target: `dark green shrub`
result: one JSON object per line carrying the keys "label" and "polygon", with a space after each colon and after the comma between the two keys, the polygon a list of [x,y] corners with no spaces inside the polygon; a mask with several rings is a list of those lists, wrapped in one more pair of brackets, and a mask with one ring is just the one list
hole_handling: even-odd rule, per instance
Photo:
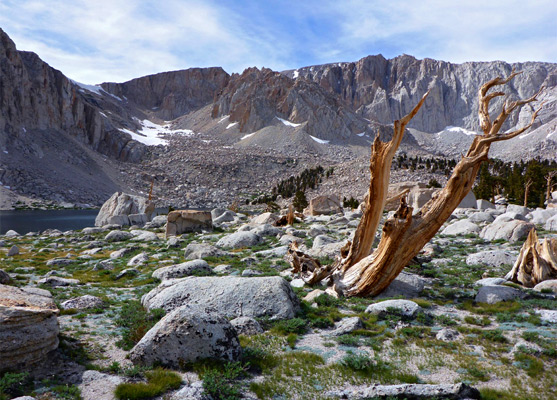
{"label": "dark green shrub", "polygon": [[276,323],[272,329],[274,331],[281,334],[289,334],[293,333],[298,334],[303,334],[307,331],[307,327],[308,323],[307,321],[301,318],[293,318],[288,320],[283,320]]}
{"label": "dark green shrub", "polygon": [[234,400],[242,398],[240,384],[236,381],[243,376],[245,372],[240,363],[227,363],[221,368],[211,368],[202,373],[203,387],[206,395],[213,400]]}
{"label": "dark green shrub", "polygon": [[28,389],[32,382],[28,372],[17,373],[7,372],[1,376],[0,381],[0,399],[7,398],[5,399],[11,398],[18,397],[23,395],[26,389]]}
{"label": "dark green shrub", "polygon": [[152,328],[158,320],[160,320],[164,314],[163,309],[154,309],[150,311],[145,310],[139,301],[136,300],[132,300],[125,303],[120,311],[118,318],[116,320],[116,324],[122,328],[122,339],[116,343],[117,345],[125,350],[130,350],[134,345],[138,343],[148,330]]}

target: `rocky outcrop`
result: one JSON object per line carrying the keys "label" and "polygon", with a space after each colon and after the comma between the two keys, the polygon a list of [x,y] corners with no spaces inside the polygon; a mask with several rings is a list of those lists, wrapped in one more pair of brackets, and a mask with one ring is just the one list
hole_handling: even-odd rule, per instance
{"label": "rocky outcrop", "polygon": [[59,329],[57,317],[58,310],[49,291],[36,288],[19,288],[0,284],[0,371],[24,369],[45,359],[48,353],[58,347],[58,335]]}
{"label": "rocky outcrop", "polygon": [[[521,97],[536,91],[542,86],[554,89],[557,84],[557,65],[549,63],[536,63],[532,62],[509,64],[501,61],[489,62],[471,62],[457,64],[429,59],[419,60],[406,54],[392,59],[386,59],[381,55],[365,57],[356,62],[328,64],[308,67],[283,72],[289,77],[316,82],[323,88],[340,96],[347,105],[365,117],[383,124],[389,124],[407,114],[427,90],[431,89],[430,95],[419,114],[414,117],[409,126],[425,132],[438,132],[449,126],[457,126],[476,131],[480,131],[477,113],[478,108],[477,91],[481,84],[496,76],[507,76],[513,68],[525,71],[522,75],[515,78],[510,89],[512,98]],[[530,119],[531,109],[512,115],[503,130],[513,126],[520,120]],[[499,99],[494,105],[501,106],[503,99]]]}
{"label": "rocky outcrop", "polygon": [[166,311],[170,311],[184,305],[201,305],[214,308],[220,314],[230,317],[247,316],[256,318],[266,316],[272,319],[280,319],[293,318],[298,310],[299,304],[297,298],[287,281],[279,277],[244,278],[230,277],[194,277],[165,281],[142,298],[143,305],[149,309],[162,308]]}
{"label": "rocky outcrop", "polygon": [[106,91],[121,98],[124,98],[143,109],[152,110],[157,117],[163,120],[171,120],[211,103],[217,94],[222,91],[229,82],[230,77],[220,66],[211,68],[193,68],[185,70],[166,72],[146,76],[121,83],[105,83],[101,85]]}
{"label": "rocky outcrop", "polygon": [[241,75],[233,73],[229,83],[214,103],[212,111],[212,118],[219,118],[228,115],[230,124],[237,122],[241,132],[254,132],[272,124],[278,122],[277,117],[282,119],[292,126],[306,123],[303,129],[312,136],[325,140],[336,140],[349,138],[353,134],[359,134],[366,131],[370,132],[367,121],[355,113],[337,97],[312,82],[301,80],[294,80],[284,75],[266,68],[260,70],[256,68],[248,68]]}
{"label": "rocky outcrop", "polygon": [[95,226],[102,226],[108,224],[115,224],[124,226],[144,221],[143,224],[151,220],[155,209],[154,203],[143,197],[120,192],[116,192],[103,204],[95,220]]}
{"label": "rocky outcrop", "polygon": [[52,135],[62,135],[66,133],[102,153],[118,159],[137,161],[144,155],[144,146],[132,141],[130,136],[119,131],[108,116],[102,114],[99,101],[103,94],[97,96],[65,77],[63,73],[51,67],[39,58],[35,53],[18,51],[9,37],[0,28],[0,78],[2,90],[0,94],[0,132],[3,136],[0,141],[0,147],[6,142],[26,142],[34,135],[34,131],[47,131]]}

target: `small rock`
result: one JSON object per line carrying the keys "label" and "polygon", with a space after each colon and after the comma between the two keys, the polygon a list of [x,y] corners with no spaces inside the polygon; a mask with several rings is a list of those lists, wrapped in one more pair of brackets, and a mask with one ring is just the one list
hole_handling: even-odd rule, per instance
{"label": "small rock", "polygon": [[246,277],[252,277],[261,275],[262,273],[258,271],[250,269],[244,269],[242,272],[241,276]]}
{"label": "small rock", "polygon": [[504,286],[481,286],[476,296],[475,301],[483,303],[494,304],[502,301],[513,300],[517,298],[523,298],[527,295],[520,290],[512,287]]}
{"label": "small rock", "polygon": [[235,215],[237,214],[229,210],[227,210],[219,216],[215,218],[213,218],[213,224],[220,224],[226,222],[233,222]]}
{"label": "small rock", "polygon": [[15,255],[19,255],[20,251],[18,247],[15,245],[13,245],[9,250],[7,254],[8,257],[15,256]]}
{"label": "small rock", "polygon": [[167,247],[170,248],[176,248],[180,247],[180,243],[183,241],[178,238],[179,237],[171,236],[167,241]]}
{"label": "small rock", "polygon": [[252,232],[237,232],[232,234],[225,236],[216,243],[216,247],[225,248],[230,248],[235,249],[254,246],[258,244],[262,241],[262,238],[258,235]]}
{"label": "small rock", "polygon": [[121,258],[136,250],[138,248],[136,247],[127,247],[120,249],[111,253],[110,256],[110,258],[115,259]]}
{"label": "small rock", "polygon": [[377,299],[401,296],[408,299],[415,298],[423,291],[425,284],[425,280],[417,275],[404,272],[401,272],[393,282],[381,293],[376,297]]}
{"label": "small rock", "polygon": [[100,227],[86,227],[82,231],[81,230],[82,234],[87,235],[95,234],[103,232],[106,229],[104,229]]}
{"label": "small rock", "polygon": [[484,278],[479,280],[474,283],[475,286],[498,286],[503,285],[503,284],[508,282],[506,279],[502,278]]}
{"label": "small rock", "polygon": [[6,237],[17,237],[21,235],[17,232],[13,230],[9,230],[3,235]]}
{"label": "small rock", "polygon": [[133,230],[129,232],[134,236],[131,240],[134,241],[140,241],[145,242],[158,241],[159,239],[157,235],[153,232],[141,230]]}
{"label": "small rock", "polygon": [[320,289],[315,289],[306,295],[303,299],[305,301],[309,303],[312,303],[315,299],[321,295],[326,293],[326,292]]}
{"label": "small rock", "polygon": [[203,400],[207,397],[204,396],[203,381],[197,381],[185,386],[178,391],[172,395],[171,400]]}
{"label": "small rock", "polygon": [[264,331],[258,321],[253,318],[249,317],[238,317],[230,321],[231,325],[235,328],[238,334],[246,335],[249,336],[258,334],[264,332]]}
{"label": "small rock", "polygon": [[95,296],[89,295],[85,295],[80,297],[75,298],[65,301],[61,304],[61,309],[75,309],[80,310],[101,308],[105,305],[103,300]]}
{"label": "small rock", "polygon": [[557,324],[557,310],[535,310],[535,313],[539,315],[542,322],[554,324]]}
{"label": "small rock", "polygon": [[113,230],[106,235],[104,240],[110,242],[123,241],[131,239],[134,236],[129,232],[118,230]]}
{"label": "small rock", "polygon": [[545,289],[547,290],[551,290],[553,293],[557,293],[557,279],[552,279],[554,280],[549,280],[543,281],[537,284],[533,289],[533,290],[537,291],[541,291]]}
{"label": "small rock", "polygon": [[131,258],[127,264],[127,266],[139,266],[143,264],[149,260],[149,256],[144,252],[142,252]]}
{"label": "small rock", "polygon": [[120,272],[115,278],[117,280],[122,278],[125,276],[135,276],[139,275],[140,272],[137,269],[133,268],[128,268],[130,269],[125,269]]}
{"label": "small rock", "polygon": [[11,282],[12,280],[8,273],[1,269],[0,270],[0,284],[7,284]]}
{"label": "small rock", "polygon": [[414,318],[418,312],[421,308],[419,305],[412,301],[408,300],[386,300],[381,302],[372,304],[366,308],[365,312],[373,314],[378,314],[389,313],[391,308],[392,309],[400,313],[403,317]]}
{"label": "small rock", "polygon": [[65,258],[57,258],[49,260],[46,262],[46,266],[67,266],[72,264],[76,262],[76,260],[69,259]]}
{"label": "small rock", "polygon": [[491,250],[487,251],[482,251],[477,253],[471,254],[466,258],[466,265],[484,265],[492,267],[498,267],[504,265],[513,265],[516,260],[517,256],[510,253],[510,252],[502,250]]}
{"label": "small rock", "polygon": [[93,270],[113,270],[114,268],[114,264],[112,260],[101,260],[103,261],[99,261],[93,268]]}
{"label": "small rock", "polygon": [[305,282],[302,279],[298,278],[297,279],[293,279],[290,283],[291,286],[295,288],[301,288],[305,286]]}
{"label": "small rock", "polygon": [[184,257],[187,259],[202,259],[206,257],[218,257],[225,256],[227,253],[209,244],[205,243],[191,243],[187,245],[184,251]]}
{"label": "small rock", "polygon": [[314,249],[321,247],[322,247],[328,244],[334,243],[337,241],[336,240],[328,236],[324,235],[319,235],[314,238],[314,239],[312,247]]}
{"label": "small rock", "polygon": [[45,278],[41,279],[37,282],[40,285],[46,285],[54,287],[63,286],[71,286],[80,284],[79,280],[75,279],[71,279],[58,277],[54,276],[50,276]]}
{"label": "small rock", "polygon": [[436,339],[439,340],[447,342],[456,340],[459,338],[460,334],[459,332],[453,329],[447,328],[442,328],[436,335]]}
{"label": "small rock", "polygon": [[225,264],[220,264],[213,268],[214,272],[222,274],[229,273],[232,269],[233,268],[229,265]]}
{"label": "small rock", "polygon": [[440,234],[455,236],[471,234],[478,234],[481,230],[479,226],[472,222],[467,219],[463,219],[453,223],[445,228]]}
{"label": "small rock", "polygon": [[358,329],[363,329],[363,324],[362,320],[358,317],[347,317],[349,318],[344,318],[339,321],[335,323],[334,330],[328,333],[328,335],[333,336],[339,336],[347,334],[352,332]]}

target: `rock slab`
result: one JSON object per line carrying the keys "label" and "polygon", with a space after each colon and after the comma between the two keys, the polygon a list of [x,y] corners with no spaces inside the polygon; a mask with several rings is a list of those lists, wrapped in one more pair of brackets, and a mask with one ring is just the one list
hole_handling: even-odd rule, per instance
{"label": "rock slab", "polygon": [[45,359],[48,353],[58,347],[58,337],[59,329],[57,317],[58,311],[50,293],[46,290],[35,288],[19,288],[0,284],[0,370],[16,370],[28,367]]}
{"label": "rock slab", "polygon": [[199,232],[205,230],[213,230],[213,223],[211,215],[211,212],[207,211],[189,210],[177,210],[169,213],[167,218],[166,229],[166,237],[179,235],[190,232]]}
{"label": "rock slab", "polygon": [[363,388],[342,390],[334,390],[327,393],[328,396],[345,399],[355,400],[374,399],[413,399],[411,400],[426,399],[481,399],[480,394],[478,390],[462,383],[456,384],[411,384],[389,385],[381,385],[375,384],[371,386]]}
{"label": "rock slab", "polygon": [[287,281],[280,277],[262,277],[246,278],[226,276],[224,277],[194,277],[165,281],[142,298],[143,305],[148,309],[161,308],[168,312],[184,305],[201,305],[214,308],[219,314],[229,317],[249,316],[254,318],[267,316],[273,319],[286,319],[294,317],[299,307],[299,301]]}

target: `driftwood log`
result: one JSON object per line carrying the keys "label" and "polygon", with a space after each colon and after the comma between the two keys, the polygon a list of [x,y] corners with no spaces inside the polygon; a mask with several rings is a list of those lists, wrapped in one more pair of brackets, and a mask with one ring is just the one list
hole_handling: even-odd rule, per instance
{"label": "driftwood log", "polygon": [[475,137],[468,151],[455,167],[445,187],[439,191],[414,216],[412,207],[408,206],[404,195],[400,195],[400,204],[395,214],[384,223],[381,239],[376,249],[372,252],[372,246],[382,215],[387,196],[392,160],[402,140],[406,126],[417,113],[425,101],[429,92],[425,94],[411,112],[400,120],[394,121],[394,130],[392,140],[383,143],[377,135],[371,148],[370,170],[371,174],[369,188],[363,207],[363,214],[352,241],[341,253],[332,264],[324,266],[311,257],[304,254],[293,244],[286,256],[294,271],[299,273],[304,281],[311,285],[327,278],[335,294],[343,296],[374,296],[386,289],[412,259],[436,233],[471,189],[483,161],[488,160],[488,153],[492,143],[514,138],[531,127],[539,112],[541,107],[534,111],[530,123],[522,128],[500,134],[500,129],[513,111],[528,103],[536,101],[543,88],[528,99],[513,101],[506,100],[497,117],[493,121],[489,113],[489,104],[494,99],[505,94],[501,91],[489,92],[494,87],[506,84],[519,73],[514,71],[506,78],[498,77],[482,85],[479,91],[479,118],[483,134]]}
{"label": "driftwood log", "polygon": [[542,243],[539,242],[537,233],[534,227],[530,232],[522,247],[516,262],[511,270],[504,278],[508,280],[522,285],[526,287],[533,287],[542,281],[557,278],[557,239],[547,239],[546,237]]}

